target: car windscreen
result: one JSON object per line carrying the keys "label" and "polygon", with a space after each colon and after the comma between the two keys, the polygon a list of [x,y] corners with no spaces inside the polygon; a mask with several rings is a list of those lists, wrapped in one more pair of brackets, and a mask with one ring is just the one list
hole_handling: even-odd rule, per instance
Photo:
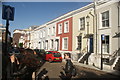
{"label": "car windscreen", "polygon": [[14,50],[15,53],[19,53],[19,50],[15,49],[17,50]]}
{"label": "car windscreen", "polygon": [[53,53],[54,57],[61,57],[61,54],[59,53]]}

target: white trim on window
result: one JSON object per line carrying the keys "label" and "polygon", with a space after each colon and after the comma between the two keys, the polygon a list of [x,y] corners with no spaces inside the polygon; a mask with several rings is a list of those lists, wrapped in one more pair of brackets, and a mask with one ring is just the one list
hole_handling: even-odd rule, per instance
{"label": "white trim on window", "polygon": [[[111,14],[112,16],[111,12],[111,8],[106,10],[105,10],[101,12],[100,11],[98,18],[99,16],[99,20],[98,24],[99,26],[100,24],[99,29],[104,29],[112,27],[111,26]],[[102,24],[102,13],[106,12],[109,11],[109,26],[103,27]]]}
{"label": "white trim on window", "polygon": [[[68,37],[64,37],[63,39],[62,37],[62,50],[68,50]],[[67,43],[66,44],[67,44],[65,49],[65,42],[64,40],[67,39]]]}
{"label": "white trim on window", "polygon": [[62,34],[62,23],[61,23],[59,24],[58,25],[58,34]]}
{"label": "white trim on window", "polygon": [[48,28],[48,37],[50,34],[50,28]]}
{"label": "white trim on window", "polygon": [[[81,17],[79,18],[79,30],[85,29],[85,17]],[[81,22],[81,19],[82,19],[82,22]],[[83,23],[81,24],[81,23]],[[84,21],[83,21],[84,20]],[[82,26],[81,26],[82,25]]]}
{"label": "white trim on window", "polygon": [[69,31],[69,21],[65,21],[64,24],[64,33],[68,33]]}
{"label": "white trim on window", "polygon": [[52,35],[55,35],[55,26],[53,26],[52,29]]}

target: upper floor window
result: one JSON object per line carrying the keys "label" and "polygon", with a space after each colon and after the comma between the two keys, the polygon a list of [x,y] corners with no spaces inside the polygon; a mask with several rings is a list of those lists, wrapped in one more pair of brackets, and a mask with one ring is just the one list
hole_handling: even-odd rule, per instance
{"label": "upper floor window", "polygon": [[103,12],[102,15],[102,27],[109,27],[109,11],[105,11],[107,12]]}
{"label": "upper floor window", "polygon": [[58,34],[61,34],[62,32],[62,23],[60,24],[58,24]]}
{"label": "upper floor window", "polygon": [[43,32],[41,32],[41,38],[43,38]]}
{"label": "upper floor window", "polygon": [[43,31],[43,37],[45,37],[45,31]]}
{"label": "upper floor window", "polygon": [[50,28],[48,28],[48,35],[50,35]]}
{"label": "upper floor window", "polygon": [[79,27],[80,25],[80,30],[83,29],[85,29],[85,17],[81,17],[83,18],[80,18],[80,24]]}
{"label": "upper floor window", "polygon": [[40,38],[42,38],[42,32],[40,32]]}
{"label": "upper floor window", "polygon": [[55,27],[53,27],[52,29],[52,33],[54,36],[55,32]]}
{"label": "upper floor window", "polygon": [[64,33],[70,32],[69,31],[69,21],[65,21],[67,22],[64,22]]}

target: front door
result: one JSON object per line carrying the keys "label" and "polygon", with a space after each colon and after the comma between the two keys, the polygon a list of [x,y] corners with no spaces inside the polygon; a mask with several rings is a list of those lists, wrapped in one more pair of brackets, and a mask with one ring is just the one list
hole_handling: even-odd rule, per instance
{"label": "front door", "polygon": [[89,39],[89,52],[92,53],[93,53],[93,37],[92,35]]}
{"label": "front door", "polygon": [[59,40],[57,40],[57,52],[59,49]]}

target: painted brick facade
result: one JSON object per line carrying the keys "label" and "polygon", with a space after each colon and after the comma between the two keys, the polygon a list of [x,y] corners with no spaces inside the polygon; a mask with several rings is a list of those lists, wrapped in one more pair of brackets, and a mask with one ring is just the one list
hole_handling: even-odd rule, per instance
{"label": "painted brick facade", "polygon": [[[56,34],[57,38],[59,35],[60,38],[59,43],[60,41],[60,46],[59,46],[61,51],[72,51],[72,17],[61,21],[57,23]],[[62,39],[65,37],[69,38],[68,39],[68,49],[67,50],[63,50],[62,47],[63,47],[62,43]],[[68,21],[69,23],[69,32],[68,33],[64,33],[64,22],[65,22]],[[60,34],[58,34],[58,25],[61,24],[62,24],[62,33]]]}

